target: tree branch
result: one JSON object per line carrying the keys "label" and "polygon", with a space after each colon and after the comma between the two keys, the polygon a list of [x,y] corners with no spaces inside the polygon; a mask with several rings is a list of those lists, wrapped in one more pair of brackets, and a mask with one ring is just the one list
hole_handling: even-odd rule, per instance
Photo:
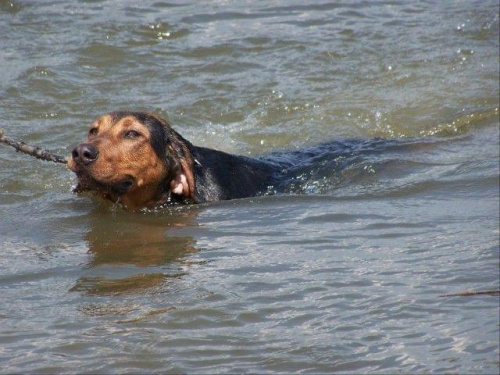
{"label": "tree branch", "polygon": [[466,296],[485,295],[500,296],[500,290],[487,290],[485,291],[467,291],[456,293],[449,294],[439,295],[439,297],[462,297]]}
{"label": "tree branch", "polygon": [[63,156],[57,155],[47,150],[41,148],[28,145],[26,143],[12,139],[4,135],[4,131],[0,129],[0,141],[16,149],[16,151],[24,153],[45,161],[50,161],[58,163],[67,164],[67,158]]}

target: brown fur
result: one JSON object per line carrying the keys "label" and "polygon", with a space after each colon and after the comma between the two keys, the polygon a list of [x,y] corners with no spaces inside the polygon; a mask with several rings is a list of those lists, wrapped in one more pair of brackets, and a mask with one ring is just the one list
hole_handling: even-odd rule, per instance
{"label": "brown fur", "polygon": [[103,116],[92,124],[86,141],[75,147],[68,161],[68,168],[77,174],[78,182],[75,192],[90,191],[103,198],[115,202],[119,202],[125,209],[134,210],[144,207],[152,207],[169,202],[184,203],[197,203],[248,197],[265,193],[269,186],[276,182],[276,177],[283,166],[279,164],[228,154],[215,150],[193,145],[173,129],[167,122],[156,115],[142,112],[126,112],[122,111]]}
{"label": "brown fur", "polygon": [[[91,125],[87,143],[96,147],[99,153],[99,157],[91,165],[85,166],[76,162],[74,157],[69,157],[68,168],[76,173],[79,179],[78,191],[92,190],[102,197],[114,201],[119,201],[128,209],[136,209],[140,207],[152,205],[158,203],[158,197],[155,196],[161,183],[167,176],[166,164],[156,155],[151,145],[151,133],[142,123],[132,116],[123,118],[115,123],[111,115],[104,115]],[[123,181],[131,181],[132,185],[122,194],[115,193],[113,186]],[[127,138],[126,134],[130,131],[138,132],[139,136],[135,138]]]}
{"label": "brown fur", "polygon": [[134,210],[144,207],[152,207],[170,202],[175,203],[198,203],[251,197],[270,193],[289,192],[308,175],[324,177],[337,173],[340,165],[346,166],[346,160],[353,160],[363,153],[379,153],[387,147],[411,145],[412,141],[404,142],[375,139],[371,141],[344,141],[328,142],[301,150],[280,152],[256,158],[228,154],[217,150],[193,145],[179,134],[163,119],[153,114],[141,112],[119,111],[103,116],[91,125],[87,141],[75,147],[69,159],[68,168],[77,174],[78,184],[75,191],[90,191],[105,199],[121,203],[124,208]]}

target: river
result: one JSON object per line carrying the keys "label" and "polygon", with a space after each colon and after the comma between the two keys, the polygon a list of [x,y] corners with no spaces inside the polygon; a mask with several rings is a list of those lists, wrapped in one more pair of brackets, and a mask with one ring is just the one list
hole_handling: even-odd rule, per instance
{"label": "river", "polygon": [[409,141],[410,146],[322,161],[321,167],[303,172],[283,193],[254,198],[130,213],[93,197],[73,195],[74,176],[62,166],[39,161],[0,145],[0,373],[464,373],[495,374],[499,373],[499,295],[447,296],[442,295],[499,289],[499,1],[453,1],[199,1],[1,0],[0,5],[0,125],[7,135],[66,154],[85,137],[88,125],[101,115],[116,110],[152,111],[168,119],[181,134],[195,144],[237,154],[257,157],[278,151],[303,149],[327,141],[368,140]]}

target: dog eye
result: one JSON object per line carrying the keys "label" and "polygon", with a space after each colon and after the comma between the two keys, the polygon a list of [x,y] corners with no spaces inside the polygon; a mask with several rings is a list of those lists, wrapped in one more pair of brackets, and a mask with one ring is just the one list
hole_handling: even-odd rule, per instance
{"label": "dog eye", "polygon": [[126,138],[130,138],[132,139],[137,138],[141,136],[141,134],[136,131],[132,130],[130,130],[126,132],[125,135]]}
{"label": "dog eye", "polygon": [[91,128],[89,131],[89,136],[93,136],[97,135],[98,131],[98,129],[96,128]]}

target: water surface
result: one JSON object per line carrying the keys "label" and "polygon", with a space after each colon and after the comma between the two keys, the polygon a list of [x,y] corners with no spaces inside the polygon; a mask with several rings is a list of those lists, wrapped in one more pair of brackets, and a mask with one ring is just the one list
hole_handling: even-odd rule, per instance
{"label": "water surface", "polygon": [[[0,328],[0,372],[115,373],[292,373],[499,373],[499,296],[439,297],[445,293],[499,289],[499,10],[497,1],[442,1],[438,2],[364,1],[315,2],[289,1],[260,2],[35,1],[0,1],[0,124],[7,134],[64,154],[84,138],[87,126],[101,114],[120,109],[153,111],[168,118],[182,135],[195,144],[253,157],[284,150],[296,151],[327,141],[385,139],[388,143],[375,152],[353,151],[308,167],[285,187],[285,194],[131,214],[92,197],[72,195],[73,176],[65,168],[33,159],[0,145]],[[404,142],[406,147],[392,147],[393,142]]]}

